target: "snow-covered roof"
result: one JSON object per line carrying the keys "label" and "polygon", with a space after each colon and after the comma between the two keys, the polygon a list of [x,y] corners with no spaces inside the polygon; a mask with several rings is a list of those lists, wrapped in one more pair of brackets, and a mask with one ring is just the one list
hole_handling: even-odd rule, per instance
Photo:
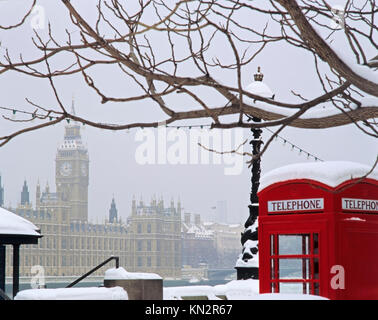
{"label": "snow-covered roof", "polygon": [[[363,177],[372,169],[371,166],[353,162],[345,161],[325,161],[327,162],[299,163],[289,165],[275,169],[262,176],[260,183],[259,191],[275,183],[297,179],[309,179],[323,183],[331,187],[335,187],[348,180]],[[376,169],[368,175],[368,178],[378,180],[378,171]]]}
{"label": "snow-covered roof", "polygon": [[21,235],[40,236],[39,228],[29,221],[5,209],[0,207],[0,235],[4,234],[11,235]]}
{"label": "snow-covered roof", "polygon": [[273,94],[271,90],[266,84],[261,81],[255,81],[253,82],[247,86],[245,90],[253,94],[263,97],[268,98],[272,98]]}

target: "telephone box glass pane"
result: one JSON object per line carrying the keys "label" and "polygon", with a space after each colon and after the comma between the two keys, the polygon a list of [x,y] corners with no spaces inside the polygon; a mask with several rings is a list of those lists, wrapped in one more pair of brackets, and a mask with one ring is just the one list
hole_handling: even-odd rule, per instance
{"label": "telephone box glass pane", "polygon": [[309,259],[279,259],[279,279],[309,279],[310,277],[310,266]]}
{"label": "telephone box glass pane", "polygon": [[309,238],[309,234],[302,234],[300,235],[278,235],[278,254],[283,255],[298,255],[309,254],[310,250],[309,251],[310,245]]}
{"label": "telephone box glass pane", "polygon": [[293,283],[288,282],[282,283],[283,282],[279,283],[279,292],[281,293],[285,293],[304,294],[310,294],[310,283],[303,283],[291,282]]}
{"label": "telephone box glass pane", "polygon": [[279,283],[279,292],[282,293],[303,293],[303,284],[301,283],[288,283],[284,282],[286,283]]}

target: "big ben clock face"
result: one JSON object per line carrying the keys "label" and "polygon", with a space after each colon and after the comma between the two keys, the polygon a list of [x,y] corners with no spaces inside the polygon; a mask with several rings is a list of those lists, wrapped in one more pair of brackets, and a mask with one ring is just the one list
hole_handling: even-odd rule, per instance
{"label": "big ben clock face", "polygon": [[88,169],[86,164],[84,162],[81,166],[81,172],[83,176],[87,176],[88,174]]}
{"label": "big ben clock face", "polygon": [[72,171],[72,167],[71,163],[67,162],[65,162],[61,164],[60,169],[60,174],[64,176],[66,176],[70,175]]}

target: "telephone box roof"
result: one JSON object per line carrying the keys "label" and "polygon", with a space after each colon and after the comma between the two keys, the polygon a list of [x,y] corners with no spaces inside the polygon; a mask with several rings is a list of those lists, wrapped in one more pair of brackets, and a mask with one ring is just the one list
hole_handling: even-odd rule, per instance
{"label": "telephone box roof", "polygon": [[368,174],[367,178],[378,180],[378,171],[374,169],[371,173],[372,168],[371,166],[353,162],[345,161],[326,161],[324,162],[298,163],[289,165],[275,169],[262,176],[260,183],[259,192],[271,185],[275,183],[299,179],[305,179],[317,181],[333,188],[346,181],[363,177]]}

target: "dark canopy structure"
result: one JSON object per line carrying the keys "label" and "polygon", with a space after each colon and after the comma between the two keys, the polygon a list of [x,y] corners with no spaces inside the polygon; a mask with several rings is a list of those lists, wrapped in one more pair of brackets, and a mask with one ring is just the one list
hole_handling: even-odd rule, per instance
{"label": "dark canopy structure", "polygon": [[42,236],[39,229],[29,221],[3,208],[0,208],[0,290],[5,291],[6,267],[6,245],[10,245],[13,246],[13,298],[19,290],[19,261],[20,246],[23,244],[38,244],[38,241]]}

